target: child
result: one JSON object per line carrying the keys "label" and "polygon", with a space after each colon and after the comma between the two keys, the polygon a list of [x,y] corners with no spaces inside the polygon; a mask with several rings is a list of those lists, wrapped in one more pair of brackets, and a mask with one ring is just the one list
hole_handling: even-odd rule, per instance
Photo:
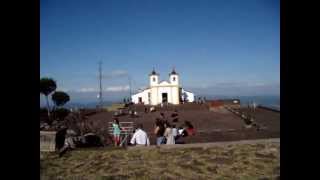
{"label": "child", "polygon": [[112,125],[113,129],[113,133],[115,146],[118,146],[120,143],[120,133],[121,131],[119,122],[118,118],[114,118],[114,121]]}

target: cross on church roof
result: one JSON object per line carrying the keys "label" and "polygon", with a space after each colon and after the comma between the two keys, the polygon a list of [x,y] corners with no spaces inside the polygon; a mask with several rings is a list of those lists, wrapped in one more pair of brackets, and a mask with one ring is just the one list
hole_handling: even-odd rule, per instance
{"label": "cross on church roof", "polygon": [[154,67],[150,75],[158,75],[155,70],[155,69]]}
{"label": "cross on church roof", "polygon": [[173,67],[172,72],[170,74],[176,75],[177,74],[175,70],[175,67]]}

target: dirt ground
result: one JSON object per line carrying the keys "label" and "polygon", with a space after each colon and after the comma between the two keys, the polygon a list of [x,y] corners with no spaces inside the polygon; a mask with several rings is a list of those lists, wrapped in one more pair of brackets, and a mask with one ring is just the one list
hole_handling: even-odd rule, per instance
{"label": "dirt ground", "polygon": [[[245,128],[244,120],[237,115],[224,109],[213,111],[209,111],[209,108],[205,105],[189,104],[187,105],[173,106],[165,108],[156,107],[157,112],[145,113],[144,110],[145,106],[135,106],[131,108],[138,112],[139,117],[133,118],[128,115],[118,117],[120,122],[127,122],[142,123],[147,133],[150,137],[151,144],[155,144],[155,137],[153,134],[155,119],[160,116],[160,112],[163,112],[169,121],[172,122],[171,114],[173,113],[175,109],[178,110],[179,119],[177,126],[183,125],[184,121],[190,121],[196,129],[196,135],[187,137],[183,140],[187,143],[216,142],[217,141],[231,141],[249,139],[276,138],[280,138],[280,112],[276,112],[260,108],[256,109],[253,115],[254,115],[256,123],[257,123],[265,128],[258,131],[254,128]],[[108,127],[108,122],[111,122],[114,112],[102,112],[88,116],[88,122],[96,125]],[[247,108],[240,108],[240,111],[247,113],[249,112]]]}

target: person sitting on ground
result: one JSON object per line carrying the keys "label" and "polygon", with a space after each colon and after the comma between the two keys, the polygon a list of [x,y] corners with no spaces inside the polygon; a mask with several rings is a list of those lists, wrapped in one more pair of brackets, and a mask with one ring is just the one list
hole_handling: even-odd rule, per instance
{"label": "person sitting on ground", "polygon": [[175,110],[174,111],[171,115],[172,118],[173,116],[173,118],[178,116],[178,112],[179,111]]}
{"label": "person sitting on ground", "polygon": [[176,137],[175,138],[175,144],[184,144],[183,137],[186,137],[187,135],[187,133],[185,129],[181,126],[178,128],[178,133]]}
{"label": "person sitting on ground", "polygon": [[154,112],[155,111],[155,107],[151,106],[153,107],[150,107],[150,112]]}
{"label": "person sitting on ground", "polygon": [[188,135],[193,136],[191,135],[195,135],[195,130],[193,126],[189,121],[185,121],[185,124],[187,128],[186,129],[186,130],[188,134]]}
{"label": "person sitting on ground", "polygon": [[63,147],[60,149],[59,150],[59,156],[61,157],[67,150],[71,150],[76,148],[76,144],[75,142],[77,139],[77,133],[73,130],[68,128],[67,130],[66,128],[66,131],[64,143]]}
{"label": "person sitting on ground", "polygon": [[131,118],[138,117],[138,115],[137,111],[133,110],[129,111],[129,114]]}
{"label": "person sitting on ground", "polygon": [[181,125],[178,129],[178,136],[182,136],[183,134],[184,129]]}
{"label": "person sitting on ground", "polygon": [[169,144],[175,144],[175,142],[172,129],[170,123],[166,122],[164,124],[165,129],[164,136],[166,140],[166,144],[168,145]]}
{"label": "person sitting on ground", "polygon": [[113,129],[114,145],[117,146],[120,144],[120,134],[121,130],[118,118],[114,118],[114,121],[112,125]]}
{"label": "person sitting on ground", "polygon": [[177,129],[175,124],[173,124],[172,127],[172,134],[174,138],[175,140],[178,134],[178,129]]}
{"label": "person sitting on ground", "polygon": [[179,120],[179,118],[177,117],[172,120],[173,123],[177,123]]}
{"label": "person sitting on ground", "polygon": [[166,118],[164,113],[162,111],[160,114],[160,120],[164,122],[166,121]]}
{"label": "person sitting on ground", "polygon": [[155,134],[157,138],[156,140],[156,144],[159,146],[161,144],[162,144],[164,137],[164,132],[165,130],[162,120],[161,121],[158,117],[156,120],[155,126],[154,133]]}
{"label": "person sitting on ground", "polygon": [[68,129],[67,132],[64,145],[60,150],[59,148],[59,158],[69,150],[72,150],[79,147],[102,147],[103,145],[103,144],[100,137],[97,135],[93,133],[89,133],[85,134],[82,136],[77,136],[74,132],[73,130]]}
{"label": "person sitting on ground", "polygon": [[188,136],[188,132],[185,130],[188,129],[181,126],[178,128],[178,134],[177,138],[182,137],[187,137]]}
{"label": "person sitting on ground", "polygon": [[175,110],[173,114],[170,116],[174,119],[172,121],[173,123],[177,123],[179,120],[179,116],[177,110]]}
{"label": "person sitting on ground", "polygon": [[137,128],[130,141],[131,144],[134,145],[149,146],[150,144],[150,142],[146,132],[143,130],[143,126],[141,123],[137,125]]}

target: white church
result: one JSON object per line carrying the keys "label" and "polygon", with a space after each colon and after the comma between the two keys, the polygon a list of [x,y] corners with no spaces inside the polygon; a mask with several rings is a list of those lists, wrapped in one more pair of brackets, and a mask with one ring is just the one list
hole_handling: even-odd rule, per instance
{"label": "white church", "polygon": [[187,102],[193,102],[194,100],[194,94],[190,92],[186,91],[180,86],[179,81],[179,76],[173,68],[172,72],[169,74],[169,81],[163,81],[159,82],[159,74],[155,72],[154,68],[153,70],[149,76],[149,83],[150,81],[149,87],[143,90],[136,94],[132,95],[131,99],[133,103],[138,104],[153,105],[157,105],[163,103],[167,103],[177,105],[181,103],[182,101]]}

